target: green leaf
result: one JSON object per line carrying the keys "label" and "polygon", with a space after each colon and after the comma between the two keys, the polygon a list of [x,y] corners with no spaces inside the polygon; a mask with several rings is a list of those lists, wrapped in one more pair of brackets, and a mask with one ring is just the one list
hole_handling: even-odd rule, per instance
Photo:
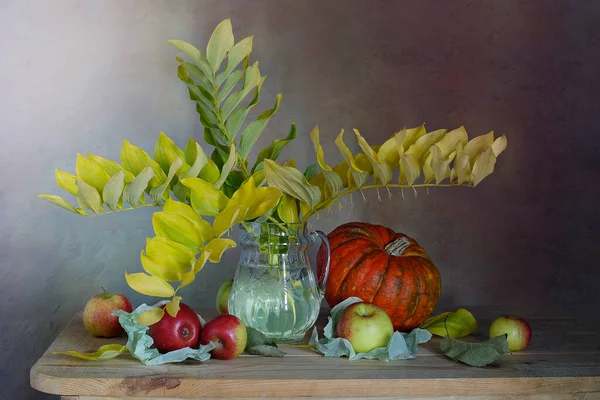
{"label": "green leaf", "polygon": [[190,98],[195,101],[203,100],[199,91],[204,91],[210,94],[210,96],[214,98],[214,87],[211,76],[206,74],[204,71],[194,64],[186,62],[182,62],[178,67],[178,76],[186,85],[190,91]]}
{"label": "green leaf", "polygon": [[226,19],[217,25],[210,38],[207,46],[206,57],[211,67],[214,72],[218,71],[222,62],[234,45],[234,37],[232,31],[232,27],[230,19]]}
{"label": "green leaf", "polygon": [[284,357],[285,353],[273,346],[265,345],[259,345],[251,347],[246,347],[245,352],[252,355],[260,355],[268,357]]}
{"label": "green leaf", "polygon": [[510,352],[507,341],[507,334],[494,337],[486,341],[477,343],[469,343],[460,341],[453,339],[448,336],[444,337],[440,343],[440,349],[445,355],[457,361],[476,367],[483,367],[499,359],[501,356]]}
{"label": "green leaf", "polygon": [[[154,153],[154,157],[164,172],[168,173],[174,161],[178,158],[184,161],[185,159],[185,155],[183,151],[177,147],[173,141],[166,135],[162,132],[160,132],[159,137],[156,143]],[[182,161],[182,167],[184,164]]]}
{"label": "green leaf", "polygon": [[81,214],[80,213],[75,207],[59,196],[46,194],[41,194],[36,197],[38,197],[44,199],[55,205],[72,212],[77,214]]}
{"label": "green leaf", "polygon": [[316,164],[310,164],[305,170],[304,175],[308,182],[309,181],[314,177],[314,176],[318,174],[318,172],[319,166]]}
{"label": "green leaf", "polygon": [[223,167],[221,171],[221,175],[218,181],[213,185],[217,188],[221,188],[221,187],[227,178],[229,174],[235,166],[237,161],[237,154],[235,144],[231,144],[229,156]]}
{"label": "green leaf", "polygon": [[258,62],[255,62],[252,66],[248,67],[245,71],[244,87],[241,90],[230,95],[225,101],[221,108],[221,115],[224,121],[230,116],[233,111],[250,92],[262,82],[258,66]]}
{"label": "green leaf", "polygon": [[260,151],[255,165],[253,168],[252,172],[258,171],[258,166],[266,159],[276,160],[285,146],[297,137],[297,133],[295,123],[292,123],[290,130],[287,137],[283,139],[279,139],[274,141],[269,147]]}
{"label": "green leaf", "polygon": [[77,197],[78,204],[83,208],[92,210],[94,213],[98,214],[102,209],[102,200],[97,190],[93,187],[82,180],[81,179],[77,179],[78,192]]}
{"label": "green leaf", "polygon": [[[222,103],[227,97],[239,82],[243,76],[244,72],[243,70],[236,70],[228,76],[223,87],[217,95],[216,99],[218,103]],[[232,137],[235,135],[230,133]]]}
{"label": "green leaf", "polygon": [[245,38],[233,46],[227,57],[227,65],[225,71],[217,76],[216,81],[217,87],[220,87],[223,82],[227,79],[229,74],[236,72],[235,69],[252,51],[253,37],[251,36],[246,38]]}
{"label": "green leaf", "polygon": [[257,120],[249,124],[241,134],[239,154],[245,159],[248,155],[270,119],[277,111],[279,107],[282,96],[279,93],[276,98],[276,102],[273,108],[262,113],[258,116]]}
{"label": "green leaf", "polygon": [[228,199],[221,191],[211,184],[199,178],[187,178],[180,181],[183,185],[191,189],[191,204],[193,209],[200,215],[215,216],[219,214],[227,205]]}
{"label": "green leaf", "polygon": [[264,164],[265,176],[269,186],[278,188],[283,192],[306,203],[313,209],[319,202],[321,195],[319,188],[309,184],[302,173],[295,168],[289,167],[284,167],[269,159],[265,159]]}
{"label": "green leaf", "polygon": [[57,169],[55,171],[55,177],[57,185],[60,187],[72,194],[72,195],[77,196],[77,192],[78,190],[76,181],[77,177],[74,175],[64,171]]}
{"label": "green leaf", "polygon": [[269,339],[261,332],[249,326],[246,327],[247,335],[247,340],[246,347],[252,347],[260,345],[276,345],[275,341]]}
{"label": "green leaf", "polygon": [[154,175],[154,170],[149,166],[143,169],[136,177],[131,183],[127,184],[124,190],[123,195],[123,200],[128,203],[133,207],[137,206],[138,203],[143,195],[144,191],[148,185],[150,181]]}
{"label": "green leaf", "polygon": [[98,192],[102,192],[104,185],[109,181],[110,177],[106,171],[99,165],[89,160],[80,154],[77,154],[76,169],[76,175],[78,179],[82,180],[91,186],[95,188]]}
{"label": "green leaf", "polygon": [[322,171],[323,176],[325,181],[328,192],[328,197],[332,197],[338,194],[343,188],[343,183],[340,177],[336,172],[330,171]]}
{"label": "green leaf", "polygon": [[152,199],[155,203],[159,203],[163,199],[165,200],[169,198],[169,186],[172,180],[178,171],[182,168],[184,164],[181,158],[176,158],[170,166],[167,178],[163,184],[157,187],[151,189],[149,194]]}
{"label": "green leaf", "polygon": [[160,165],[149,156],[145,151],[125,140],[124,140],[120,155],[123,167],[132,173],[137,176],[147,167],[151,167],[154,173],[149,183],[150,187],[160,186],[166,180],[166,176]]}
{"label": "green leaf", "polygon": [[188,56],[202,71],[207,77],[212,77],[213,73],[212,69],[207,59],[197,48],[190,44],[186,42],[179,40],[170,40],[166,43],[173,45]]}
{"label": "green leaf", "polygon": [[153,227],[156,234],[158,236],[164,237],[172,241],[179,243],[192,250],[198,251],[201,250],[204,244],[204,239],[200,230],[194,223],[181,214],[162,211],[153,213],[152,221]]}
{"label": "green leaf", "polygon": [[102,195],[103,201],[108,205],[111,210],[115,211],[120,198],[123,192],[124,186],[124,179],[125,175],[121,170],[114,175],[112,177],[104,187]]}

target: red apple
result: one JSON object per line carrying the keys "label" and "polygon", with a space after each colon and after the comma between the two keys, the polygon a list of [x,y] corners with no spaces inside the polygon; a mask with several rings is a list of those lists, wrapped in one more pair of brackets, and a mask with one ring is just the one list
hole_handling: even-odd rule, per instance
{"label": "red apple", "polygon": [[229,314],[228,307],[228,302],[233,282],[233,280],[228,280],[222,284],[218,291],[216,301],[216,309],[219,314]]}
{"label": "red apple", "polygon": [[130,301],[122,294],[107,293],[103,288],[104,293],[91,297],[87,302],[84,308],[82,317],[85,328],[91,335],[99,337],[115,337],[125,332],[119,322],[118,317],[111,313],[115,310],[122,310],[129,313],[133,310]]}
{"label": "red apple", "polygon": [[358,302],[347,307],[342,313],[337,323],[336,330],[337,336],[348,340],[352,345],[356,353],[368,352],[376,348],[382,347],[386,347],[394,331],[391,320],[386,311],[372,303]]}
{"label": "red apple", "polygon": [[490,327],[489,336],[492,337],[507,334],[507,339],[509,350],[514,351],[519,351],[524,349],[529,343],[531,339],[532,333],[531,327],[527,321],[520,317],[512,315],[502,315],[493,321]]}
{"label": "red apple", "polygon": [[165,311],[164,316],[156,323],[149,326],[148,333],[154,341],[154,345],[160,353],[165,353],[187,347],[193,348],[197,348],[202,327],[200,319],[194,310],[183,303],[180,303],[180,309],[174,318]]}
{"label": "red apple", "polygon": [[201,334],[200,342],[204,345],[214,342],[216,346],[211,352],[212,357],[223,360],[227,360],[232,359],[240,355],[245,349],[247,342],[247,333],[246,328],[240,319],[232,315],[227,315],[223,314],[216,317],[207,323],[204,327]]}

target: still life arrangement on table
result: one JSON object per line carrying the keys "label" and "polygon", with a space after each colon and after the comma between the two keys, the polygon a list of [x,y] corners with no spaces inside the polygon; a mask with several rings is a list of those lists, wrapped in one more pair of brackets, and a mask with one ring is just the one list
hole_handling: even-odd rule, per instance
{"label": "still life arrangement on table", "polygon": [[[293,159],[277,161],[284,147],[298,136],[293,123],[288,135],[255,153],[252,149],[281,102],[281,95],[253,121],[246,121],[250,111],[259,104],[264,77],[260,74],[258,62],[251,62],[252,36],[235,43],[231,23],[227,18],[215,28],[204,51],[178,39],[167,42],[178,50],[177,76],[185,85],[203,124],[205,147],[191,138],[182,149],[161,131],[152,155],[124,139],[119,163],[94,154],[77,155],[75,174],[56,169],[56,184],[75,198],[76,206],[56,195],[39,195],[53,204],[85,217],[148,207],[159,208],[151,217],[155,236],[147,239],[140,255],[142,271],[125,271],[125,280],[134,291],[164,300],[134,309],[123,295],[104,293],[90,299],[82,314],[86,329],[94,336],[113,337],[126,332],[127,345],[107,344],[93,353],[65,352],[70,355],[91,360],[105,360],[127,352],[146,365],[186,360],[232,359],[243,353],[283,357],[279,344],[293,345],[311,334],[309,348],[325,356],[387,360],[415,358],[418,345],[435,335],[441,336],[440,349],[446,356],[470,365],[483,367],[507,353],[526,347],[532,332],[527,322],[517,317],[501,316],[492,324],[489,341],[475,343],[456,340],[477,332],[477,321],[467,309],[431,316],[441,294],[441,275],[424,249],[413,238],[383,226],[360,222],[345,223],[328,234],[309,230],[309,219],[334,207],[342,209],[340,198],[374,190],[391,198],[392,192],[433,187],[474,187],[494,171],[496,160],[508,145],[505,136],[495,138],[493,132],[469,139],[464,128],[427,131],[424,125],[398,131],[382,144],[370,145],[357,129],[353,132],[361,151],[355,155],[347,146],[343,129],[335,140],[343,160],[334,166],[327,163],[317,126],[309,133],[316,153],[316,163],[300,169]],[[207,263],[219,263],[224,252],[239,245],[242,249],[234,279],[221,285],[217,300],[218,317],[206,322],[178,295],[180,289],[193,284]],[[332,310],[321,339],[314,326],[324,297]],[[318,239],[322,240],[317,256],[316,275],[310,265],[308,248]],[[230,230],[238,226],[242,233],[237,242],[231,238]]]}

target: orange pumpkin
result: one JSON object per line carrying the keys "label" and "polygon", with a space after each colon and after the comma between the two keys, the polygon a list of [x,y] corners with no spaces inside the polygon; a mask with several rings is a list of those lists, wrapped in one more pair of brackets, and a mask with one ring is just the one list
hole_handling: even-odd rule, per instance
{"label": "orange pumpkin", "polygon": [[[326,300],[331,307],[350,297],[357,297],[366,302],[374,303],[386,311],[391,319],[396,331],[409,331],[423,323],[433,311],[440,296],[441,288],[441,278],[439,272],[423,248],[413,239],[383,226],[360,222],[350,222],[342,225],[333,230],[328,236],[331,248],[331,259],[330,270],[325,293]],[[326,250],[322,244],[317,255],[317,271],[319,277],[323,277],[326,258]]]}

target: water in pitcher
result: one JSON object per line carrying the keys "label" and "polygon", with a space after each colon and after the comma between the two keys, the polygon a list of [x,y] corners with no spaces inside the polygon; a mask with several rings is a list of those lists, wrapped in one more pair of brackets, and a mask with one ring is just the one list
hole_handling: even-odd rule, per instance
{"label": "water in pitcher", "polygon": [[250,265],[241,263],[238,268],[234,284],[230,295],[229,304],[230,313],[239,317],[245,325],[250,326],[264,333],[267,337],[280,343],[300,341],[317,318],[322,297],[317,292],[313,273],[307,270],[311,266],[304,264],[291,264],[286,266]]}

